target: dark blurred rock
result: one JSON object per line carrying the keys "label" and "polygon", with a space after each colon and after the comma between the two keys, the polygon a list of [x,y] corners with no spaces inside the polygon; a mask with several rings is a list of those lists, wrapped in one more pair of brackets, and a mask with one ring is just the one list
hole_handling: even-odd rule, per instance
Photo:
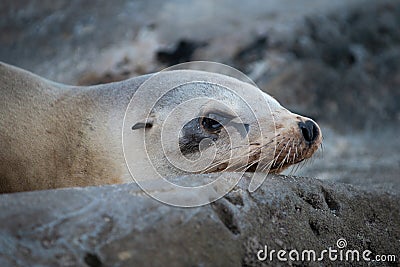
{"label": "dark blurred rock", "polygon": [[[390,58],[384,57],[376,58],[370,67],[375,68],[373,75],[368,75],[366,69],[352,68],[342,73],[318,61],[303,61],[293,63],[268,83],[258,82],[259,86],[274,96],[285,106],[291,110],[314,118],[319,121],[330,125],[339,132],[344,132],[356,129],[372,130],[377,127],[397,128],[400,121],[400,103],[399,76],[400,58],[397,51],[392,51]],[[388,63],[383,63],[385,58],[392,63],[392,68],[388,72]]]}
{"label": "dark blurred rock", "polygon": [[[359,6],[346,10],[325,15],[307,17],[302,26],[298,28],[298,34],[297,38],[290,49],[300,58],[309,58],[320,59],[326,64],[340,70],[346,69],[357,63],[357,56],[354,52],[354,46],[360,46],[369,56],[378,56],[384,51],[392,47],[398,47],[400,43],[400,6],[399,2],[391,1],[381,1],[376,3]],[[308,40],[306,43],[304,39]]]}
{"label": "dark blurred rock", "polygon": [[[255,254],[266,245],[270,249],[301,250],[312,249],[318,252],[329,247],[336,248],[336,241],[340,238],[346,238],[348,249],[372,250],[372,257],[378,254],[397,254],[400,250],[400,227],[398,223],[400,218],[399,198],[383,192],[373,191],[362,191],[351,186],[320,181],[315,179],[278,176],[270,176],[256,192],[250,194],[247,190],[248,181],[242,181],[230,194],[210,205],[197,208],[179,208],[167,206],[148,197],[135,184],[73,189],[67,189],[0,195],[1,212],[0,219],[0,266],[122,266],[278,266],[279,261],[260,263]],[[324,261],[319,264],[330,265],[330,261]],[[316,265],[305,261],[306,265]]]}
{"label": "dark blurred rock", "polygon": [[382,1],[326,15],[312,16],[305,19],[303,25],[299,25],[293,43],[289,40],[283,42],[288,50],[293,52],[298,58],[290,60],[277,71],[274,76],[267,79],[259,79],[258,84],[266,91],[272,94],[286,106],[294,111],[314,117],[320,122],[327,123],[338,131],[365,130],[370,130],[381,127],[397,127],[400,123],[400,54],[400,1]]}
{"label": "dark blurred rock", "polygon": [[268,40],[267,36],[259,36],[253,41],[245,47],[241,49],[234,55],[233,60],[233,65],[237,67],[240,70],[246,73],[250,73],[251,69],[251,65],[259,60],[264,57],[268,46]]}
{"label": "dark blurred rock", "polygon": [[192,60],[192,56],[196,49],[206,46],[206,42],[199,42],[187,40],[183,39],[178,42],[173,48],[165,50],[165,49],[157,51],[156,57],[159,62],[166,64],[169,66],[175,65],[181,63],[187,62]]}

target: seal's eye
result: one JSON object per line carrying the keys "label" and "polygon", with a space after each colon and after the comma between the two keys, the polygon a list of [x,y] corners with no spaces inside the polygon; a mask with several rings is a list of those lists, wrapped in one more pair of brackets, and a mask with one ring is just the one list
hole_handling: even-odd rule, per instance
{"label": "seal's eye", "polygon": [[210,132],[219,132],[222,127],[223,127],[222,124],[215,120],[207,117],[203,117],[201,121],[201,125],[202,125],[204,129]]}

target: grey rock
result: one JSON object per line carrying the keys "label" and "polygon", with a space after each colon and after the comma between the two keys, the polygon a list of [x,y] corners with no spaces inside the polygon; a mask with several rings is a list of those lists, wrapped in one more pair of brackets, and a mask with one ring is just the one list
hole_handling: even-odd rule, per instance
{"label": "grey rock", "polygon": [[[313,179],[284,176],[269,176],[258,190],[252,193],[247,192],[248,180],[247,175],[229,194],[214,203],[199,208],[179,208],[165,205],[147,196],[134,184],[81,188],[74,188],[0,195],[1,214],[0,219],[0,266],[269,266],[286,265],[275,258],[273,262],[267,261],[262,262],[257,259],[257,252],[266,245],[270,249],[299,250],[312,249],[319,252],[330,247],[335,248],[338,238],[345,238],[348,246],[344,249],[370,250],[373,254],[397,254],[400,250],[400,218],[399,197],[380,191],[365,191],[352,186]],[[293,262],[312,266],[331,264],[327,260],[320,262]],[[197,175],[181,179],[203,178]]]}

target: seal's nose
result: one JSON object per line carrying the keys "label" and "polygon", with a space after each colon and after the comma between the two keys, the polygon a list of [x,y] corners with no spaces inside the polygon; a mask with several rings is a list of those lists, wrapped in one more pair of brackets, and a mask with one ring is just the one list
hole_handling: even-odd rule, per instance
{"label": "seal's nose", "polygon": [[310,143],[314,142],[318,137],[320,133],[319,132],[318,126],[312,121],[311,120],[307,120],[307,121],[298,123],[300,129],[305,140]]}

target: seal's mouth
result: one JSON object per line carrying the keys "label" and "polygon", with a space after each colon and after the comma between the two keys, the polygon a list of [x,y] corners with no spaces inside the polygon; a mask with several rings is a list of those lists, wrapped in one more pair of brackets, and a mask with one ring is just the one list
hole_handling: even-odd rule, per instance
{"label": "seal's mouth", "polygon": [[[306,121],[305,123],[299,123],[298,127],[279,133],[273,138],[265,142],[252,142],[248,148],[247,155],[238,160],[234,161],[233,163],[228,160],[215,163],[212,167],[207,169],[204,173],[228,171],[239,172],[245,171],[250,172],[275,173],[280,173],[289,167],[305,161],[313,156],[321,145],[322,141],[322,136],[319,127],[313,122]],[[294,170],[304,165],[297,165],[293,170]]]}
{"label": "seal's mouth", "polygon": [[280,173],[289,167],[299,163],[303,162],[312,157],[320,145],[320,142],[308,143],[302,140],[289,139],[284,142],[280,142],[275,150],[274,157],[268,160],[260,161],[260,147],[254,149],[247,161],[240,166],[236,165],[230,166],[227,162],[215,165],[212,169],[208,169],[206,173],[228,171],[240,171],[253,172]]}
{"label": "seal's mouth", "polygon": [[254,172],[259,171],[271,173],[280,173],[289,167],[299,163],[303,162],[312,157],[317,150],[321,144],[321,140],[319,139],[312,142],[308,142],[303,139],[291,138],[293,139],[281,139],[276,142],[277,145],[274,153],[274,157],[268,161],[259,161],[259,155],[251,161],[249,161],[248,166],[247,172]]}

